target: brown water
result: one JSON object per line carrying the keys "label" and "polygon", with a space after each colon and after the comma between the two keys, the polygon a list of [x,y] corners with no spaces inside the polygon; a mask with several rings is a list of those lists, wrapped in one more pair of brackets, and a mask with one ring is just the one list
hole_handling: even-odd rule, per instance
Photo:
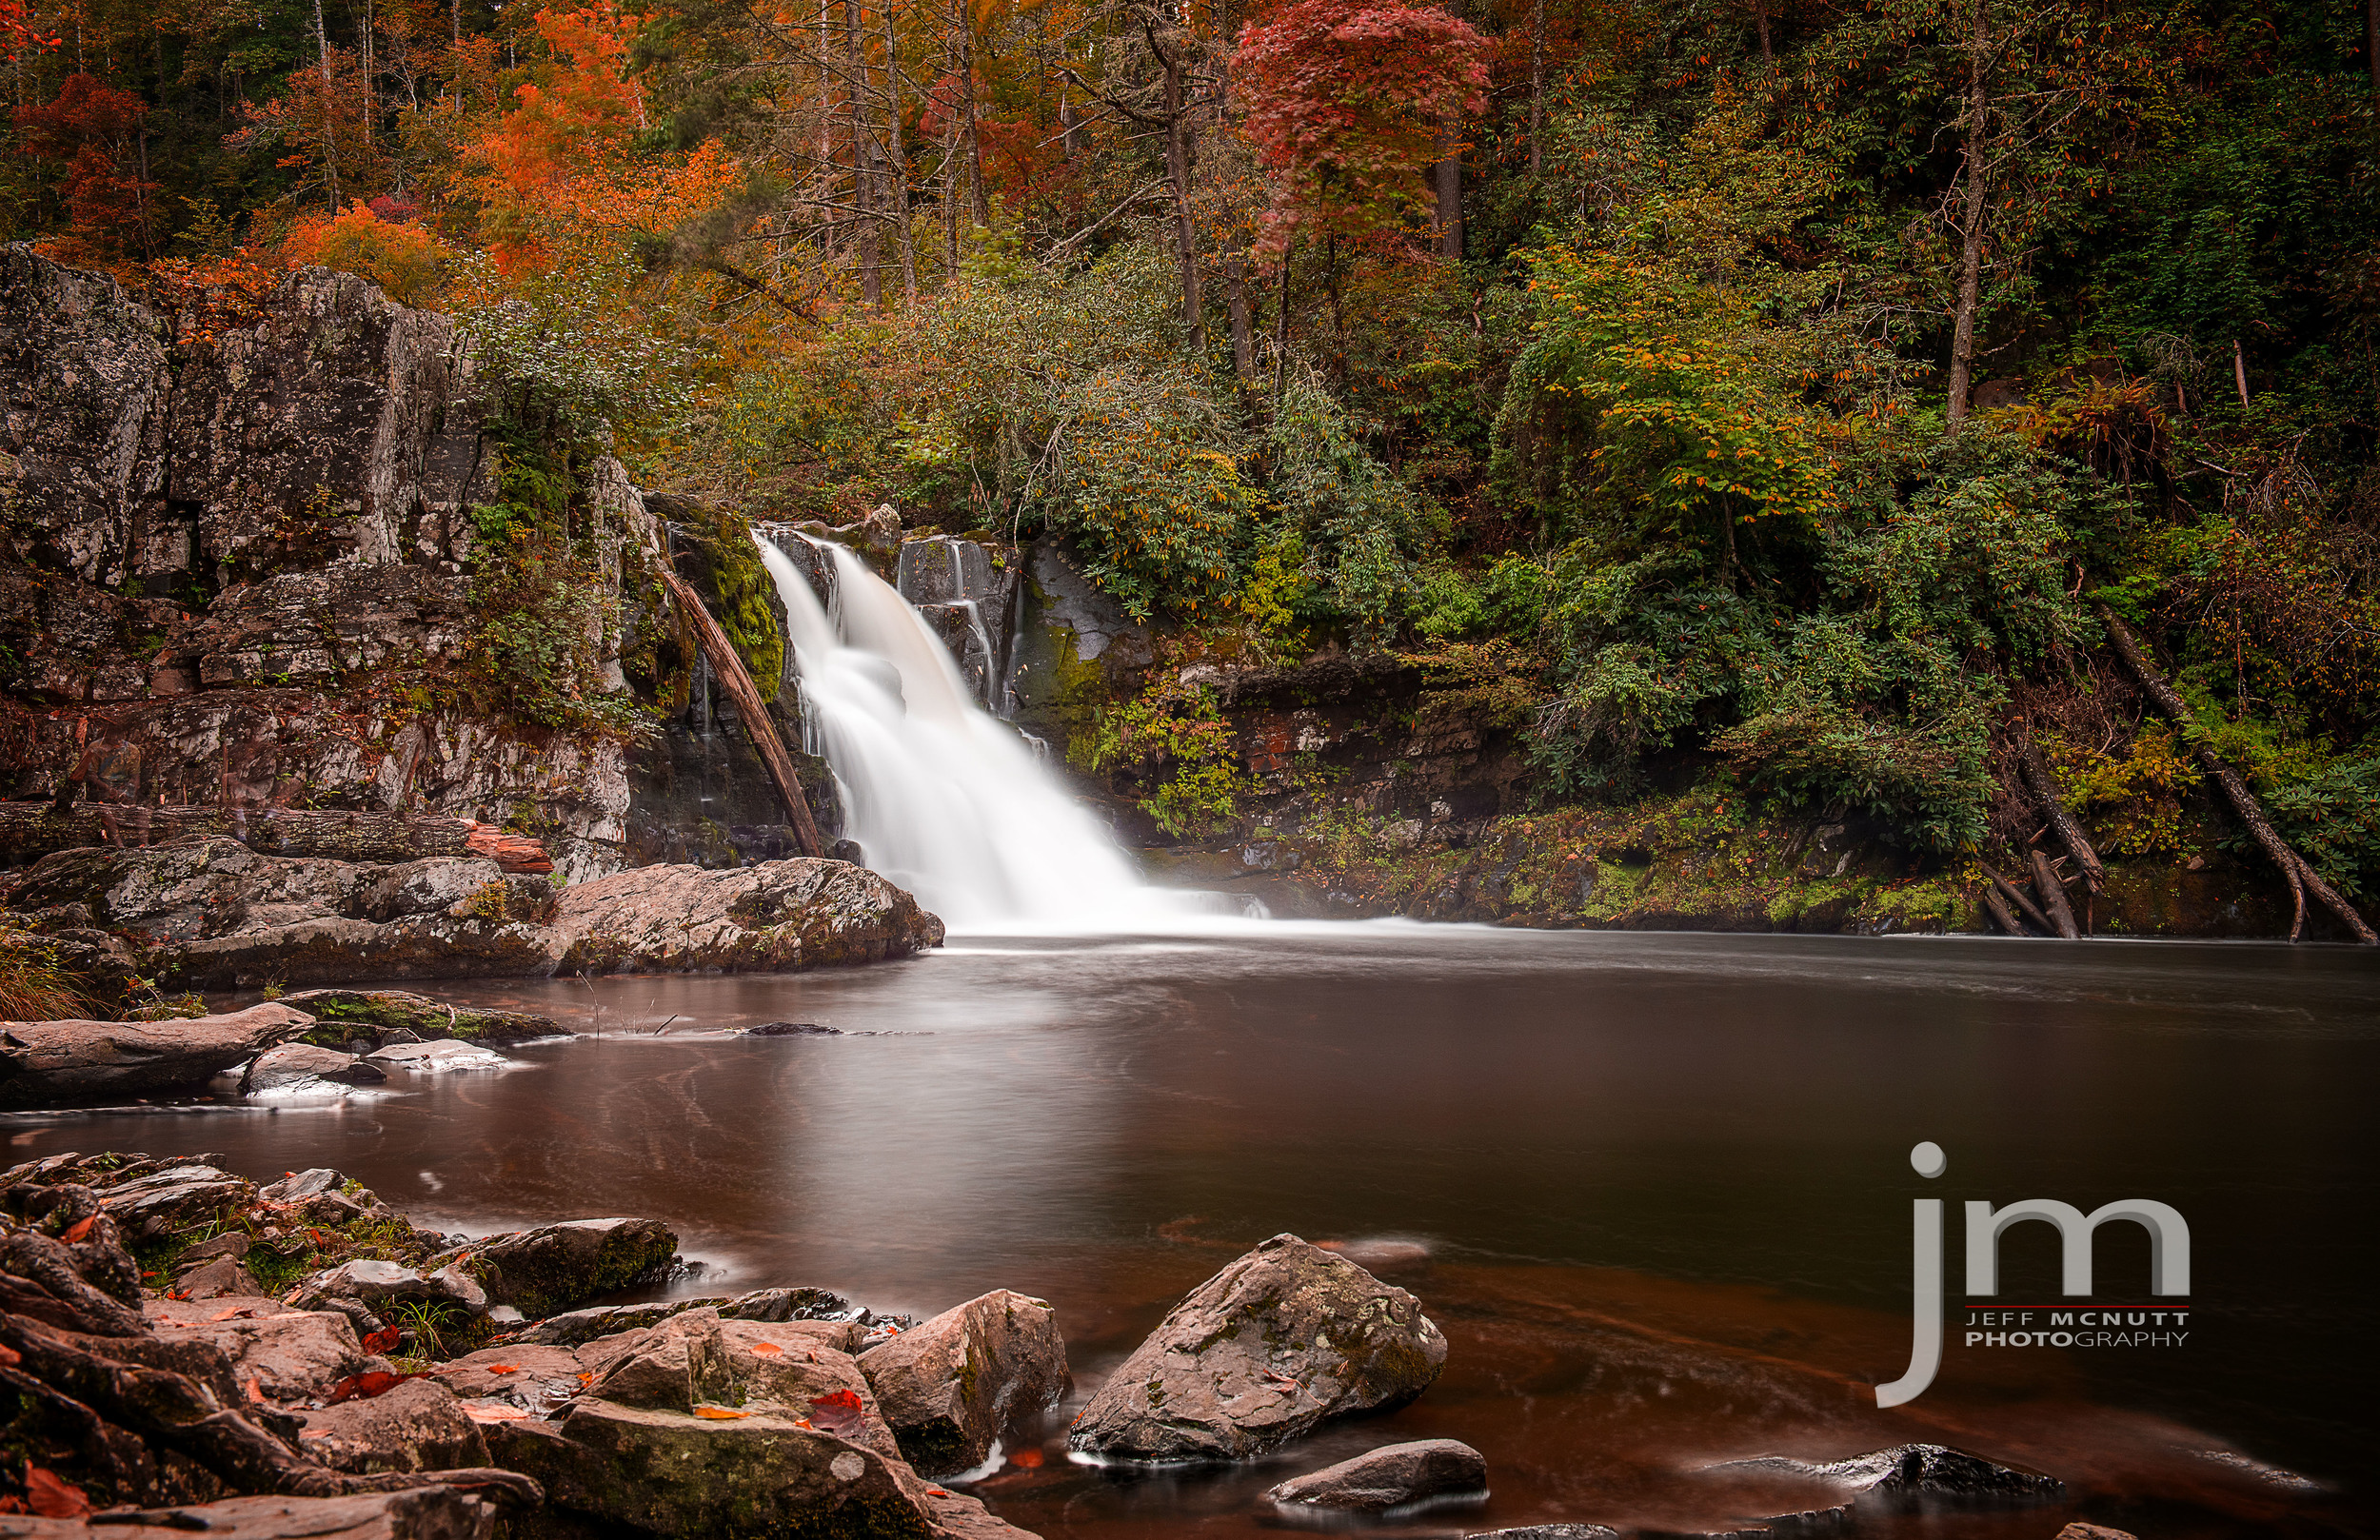
{"label": "brown water", "polygon": [[[2063,1476],[2074,1501],[2020,1514],[1879,1517],[1861,1533],[2045,1539],[2074,1516],[2162,1536],[2370,1532],[2376,1431],[2366,1293],[2375,1275],[2373,1096],[2380,1089],[2380,958],[2341,949],[1528,933],[1342,925],[1159,939],[972,939],[914,962],[804,977],[646,978],[461,987],[455,997],[544,1010],[603,1036],[517,1049],[518,1070],[411,1081],[332,1107],[201,1108],[10,1120],[15,1159],[65,1148],[225,1152],[250,1175],[335,1164],[427,1223],[470,1230],[617,1212],[665,1217],[704,1270],[680,1292],[823,1284],[880,1309],[927,1313],[1003,1285],[1056,1303],[1079,1385],[1043,1442],[974,1489],[1004,1515],[1055,1540],[1277,1535],[1265,1485],[1378,1443],[1457,1435],[1487,1454],[1495,1491],[1483,1508],[1422,1515],[1395,1531],[1426,1536],[1564,1518],[1696,1531],[1826,1501],[1819,1489],[1702,1469],[1762,1452],[1831,1457],[1914,1438],[1952,1443]],[[1404,1255],[1382,1272],[1418,1293],[1452,1343],[1445,1376],[1413,1408],[1338,1429],[1256,1468],[1165,1473],[1092,1469],[1064,1458],[1062,1418],[1179,1296],[1246,1246],[1279,1230]],[[1909,1199],[1947,1199],[1956,1290],[1958,1200],[2161,1198],[2192,1229],[2195,1310],[2186,1344],[2160,1350],[1965,1349],[1955,1310],[1940,1379],[1914,1407],[1879,1413],[1868,1386],[1899,1373],[1909,1352]],[[2006,1242],[2002,1301],[2057,1300],[2053,1232],[2026,1224]],[[2147,1302],[2145,1233],[2120,1224],[2100,1233],[2098,1301]],[[870,1036],[734,1039],[711,1034],[771,1018],[814,1021]],[[1920,1138],[1949,1151],[1949,1175],[1925,1183],[1905,1160]]]}

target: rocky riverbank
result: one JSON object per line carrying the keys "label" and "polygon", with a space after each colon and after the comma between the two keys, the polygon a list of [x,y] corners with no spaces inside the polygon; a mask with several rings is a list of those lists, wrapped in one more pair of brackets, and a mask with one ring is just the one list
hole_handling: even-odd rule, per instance
{"label": "rocky riverbank", "polygon": [[0,917],[19,955],[44,951],[76,995],[98,1005],[124,1009],[162,992],[267,988],[367,979],[549,976],[557,972],[791,971],[902,958],[941,943],[943,925],[904,891],[865,868],[836,860],[793,858],[724,872],[679,866],[644,868],[562,888],[477,857],[439,857],[390,864],[261,855],[230,838],[199,836],[139,848],[96,847],[59,852],[0,880]]}
{"label": "rocky riverbank", "polygon": [[[490,1535],[1031,1540],[959,1488],[1010,1457],[1022,1468],[1073,1393],[1065,1342],[1048,1303],[998,1290],[917,1322],[792,1283],[724,1296],[610,1304],[625,1289],[650,1293],[678,1269],[676,1236],[658,1219],[606,1215],[481,1235],[425,1231],[336,1170],[312,1169],[260,1186],[215,1157],[60,1154],[0,1173],[0,1386],[11,1399],[0,1429],[0,1535],[66,1536],[143,1524],[272,1540],[336,1534],[381,1540],[489,1540]],[[1339,1253],[1279,1234],[1190,1293],[1084,1403],[1065,1437],[1077,1456],[1119,1470],[1266,1457],[1294,1463],[1300,1440],[1328,1423],[1395,1410],[1428,1392],[1449,1352],[1419,1299]],[[1921,1443],[1837,1461],[1754,1460],[1730,1474],[1832,1494],[1739,1533],[1833,1532],[1894,1510],[2015,1509],[2062,1499],[2057,1478]],[[1486,1498],[1490,1459],[1457,1440],[1392,1444],[1291,1475],[1262,1496],[1270,1513],[1302,1524],[1461,1510]],[[1506,1540],[1597,1540],[1623,1532],[1586,1521],[1496,1532]]]}

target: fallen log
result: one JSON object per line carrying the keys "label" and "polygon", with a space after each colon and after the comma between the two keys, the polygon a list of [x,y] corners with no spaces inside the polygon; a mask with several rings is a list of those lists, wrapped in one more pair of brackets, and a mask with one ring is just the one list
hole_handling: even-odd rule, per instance
{"label": "fallen log", "polygon": [[2001,930],[2009,936],[2022,938],[2028,934],[2010,907],[1993,887],[1987,887],[1982,894],[1982,904],[1987,914]]}
{"label": "fallen log", "polygon": [[2079,938],[2079,931],[2062,885],[2047,857],[2035,847],[2029,854],[2034,890],[2061,938],[2070,940]]}
{"label": "fallen log", "polygon": [[2187,703],[2146,655],[2133,632],[2104,604],[2098,609],[2115,649],[2151,701],[2183,731],[2202,767],[2215,781],[2255,842],[2281,870],[2292,890],[2293,917],[2289,939],[2297,940],[2302,936],[2306,897],[2310,892],[2364,944],[2380,944],[2380,938],[2350,902],[2338,894],[2279,834],[2238,771],[2211,750]]}
{"label": "fallen log", "polygon": [[2074,863],[2089,892],[2096,894],[2104,890],[2106,874],[2103,863],[2082,829],[2063,802],[2048,764],[2027,728],[2020,728],[2018,764],[2020,773],[2033,791],[2057,839]]}
{"label": "fallen log", "polygon": [[320,857],[362,863],[391,864],[436,857],[486,856],[512,873],[550,873],[553,863],[540,842],[460,817],[324,809],[150,806],[82,802],[61,810],[49,801],[0,801],[0,864],[28,864],[57,851],[99,846],[140,847],[194,836],[229,837],[265,855]]}
{"label": "fallen log", "polygon": [[2019,911],[2045,936],[2055,933],[2055,927],[2046,913],[2023,891],[1986,864],[1982,869],[1997,894]]}
{"label": "fallen log", "polygon": [[825,853],[797,774],[769,716],[764,700],[728,638],[690,585],[671,572],[664,571],[660,576],[690,625],[706,661],[737,702],[746,736],[766,766],[785,806],[801,855],[818,857]]}

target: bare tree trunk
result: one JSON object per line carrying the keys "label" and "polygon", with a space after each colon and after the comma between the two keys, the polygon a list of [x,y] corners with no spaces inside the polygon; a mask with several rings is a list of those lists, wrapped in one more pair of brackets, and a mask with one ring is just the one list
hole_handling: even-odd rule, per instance
{"label": "bare tree trunk", "polygon": [[2244,350],[2239,340],[2235,337],[2233,346],[2235,383],[2242,412],[2251,410],[2251,399],[2244,360]]}
{"label": "bare tree trunk", "polygon": [[1243,242],[1235,235],[1224,258],[1224,276],[1236,377],[1243,387],[1251,384],[1254,368],[1254,343],[1250,302],[1247,289],[1247,268]]}
{"label": "bare tree trunk", "polygon": [[1757,37],[1764,65],[1774,65],[1775,57],[1769,21],[1767,0],[1753,0]]}
{"label": "bare tree trunk", "polygon": [[1277,403],[1284,391],[1290,315],[1292,261],[1294,247],[1284,246],[1281,260],[1282,265],[1279,310],[1276,328],[1276,373],[1274,388]]}
{"label": "bare tree trunk", "polygon": [[460,17],[461,0],[450,0],[450,16],[452,31],[452,45],[459,49],[462,39],[462,32]]}
{"label": "bare tree trunk", "polygon": [[[2298,910],[2290,939],[2297,940],[2302,925],[2304,897],[2310,893],[2328,909],[2364,944],[2380,944],[2380,938],[2358,912],[2324,879],[2280,836],[2239,773],[2201,740],[2192,744],[2202,767],[2213,778],[2259,847],[2279,867],[2291,884]],[[2198,727],[2185,701],[2157,669],[2125,623],[2102,604],[2099,612],[2115,648],[2148,697],[2182,730],[2185,739],[2194,739]]]}
{"label": "bare tree trunk", "polygon": [[2085,833],[2061,800],[2048,763],[2028,730],[2021,735],[2018,762],[2020,772],[2042,807],[2052,828],[2079,871],[2091,894],[2103,891],[2106,878],[2104,866]]}
{"label": "bare tree trunk", "polygon": [[1464,247],[1462,206],[1462,165],[1458,135],[1450,129],[1441,133],[1441,146],[1446,153],[1433,166],[1432,182],[1436,205],[1436,219],[1442,255],[1451,260],[1460,261]]}
{"label": "bare tree trunk", "polygon": [[892,183],[891,210],[894,216],[906,301],[913,306],[919,298],[910,214],[910,189],[902,112],[896,34],[889,3],[883,15],[886,51],[887,118]]}
{"label": "bare tree trunk", "polygon": [[873,190],[873,138],[863,100],[866,77],[861,43],[861,20],[857,0],[843,0],[844,51],[851,160],[854,183],[854,201],[859,210],[858,238],[863,295],[871,308],[880,305],[882,298],[879,266],[879,236],[876,227]]}
{"label": "bare tree trunk", "polygon": [[341,207],[340,183],[338,179],[335,125],[335,99],[332,75],[328,58],[327,33],[322,0],[314,0],[313,10],[317,34],[318,59],[323,93],[325,166],[330,209],[335,215]]}
{"label": "bare tree trunk", "polygon": [[1534,0],[1531,20],[1531,97],[1529,133],[1529,174],[1534,178],[1542,175],[1543,94],[1545,57],[1545,0]]}
{"label": "bare tree trunk", "polygon": [[1947,428],[1955,434],[1969,414],[1977,316],[1980,306],[1980,278],[1989,188],[1989,160],[1986,143],[1989,126],[1988,67],[1989,32],[1989,0],[1973,0],[1975,10],[1971,52],[1969,105],[1964,151],[1960,265],[1948,389]]}
{"label": "bare tree trunk", "polygon": [[1190,148],[1185,117],[1181,62],[1178,53],[1169,53],[1158,43],[1153,29],[1144,23],[1144,33],[1163,69],[1166,158],[1174,193],[1175,237],[1180,272],[1182,308],[1192,354],[1202,354],[1206,346],[1195,227],[1191,207]]}
{"label": "bare tree trunk", "polygon": [[2365,34],[2368,68],[2374,96],[2380,96],[2380,0],[2368,0],[2366,16]]}
{"label": "bare tree trunk", "polygon": [[983,178],[976,100],[973,84],[971,24],[962,6],[960,11],[962,33],[961,71],[968,172],[975,226],[982,227],[990,225],[987,194]]}
{"label": "bare tree trunk", "polygon": [[1983,866],[1984,871],[1994,892],[2005,901],[2013,905],[2045,935],[2054,934],[2055,928],[2048,916],[2029,895],[1988,866]]}
{"label": "bare tree trunk", "polygon": [[2009,936],[2021,938],[2028,934],[1995,888],[1987,887],[1982,896],[1982,903],[1988,915],[2000,929]]}

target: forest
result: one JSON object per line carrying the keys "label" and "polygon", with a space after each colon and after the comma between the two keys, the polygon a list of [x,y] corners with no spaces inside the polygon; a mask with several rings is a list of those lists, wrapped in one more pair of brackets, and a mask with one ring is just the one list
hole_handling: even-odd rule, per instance
{"label": "forest", "polygon": [[[114,276],[194,324],[312,263],[461,318],[504,426],[503,500],[477,512],[521,613],[571,592],[570,476],[605,444],[647,486],[750,517],[847,522],[886,501],[927,528],[1066,542],[1101,590],[1159,632],[1167,659],[1290,663],[1325,649],[1398,655],[1428,682],[1422,705],[1519,734],[1543,803],[1608,803],[1680,787],[1874,820],[1918,857],[2023,849],[2042,796],[2083,816],[2110,859],[2192,850],[2216,792],[2262,811],[2218,835],[2247,851],[2264,816],[2304,860],[2284,870],[2301,907],[2380,895],[2380,6],[2125,0],[654,0],[646,10],[428,0],[0,0],[10,62],[0,237]],[[1172,827],[1222,819],[1249,788],[1213,694],[1161,668],[1090,739],[1081,768],[1154,773]],[[490,642],[484,671],[524,719],[619,723],[570,681],[569,624]]]}

